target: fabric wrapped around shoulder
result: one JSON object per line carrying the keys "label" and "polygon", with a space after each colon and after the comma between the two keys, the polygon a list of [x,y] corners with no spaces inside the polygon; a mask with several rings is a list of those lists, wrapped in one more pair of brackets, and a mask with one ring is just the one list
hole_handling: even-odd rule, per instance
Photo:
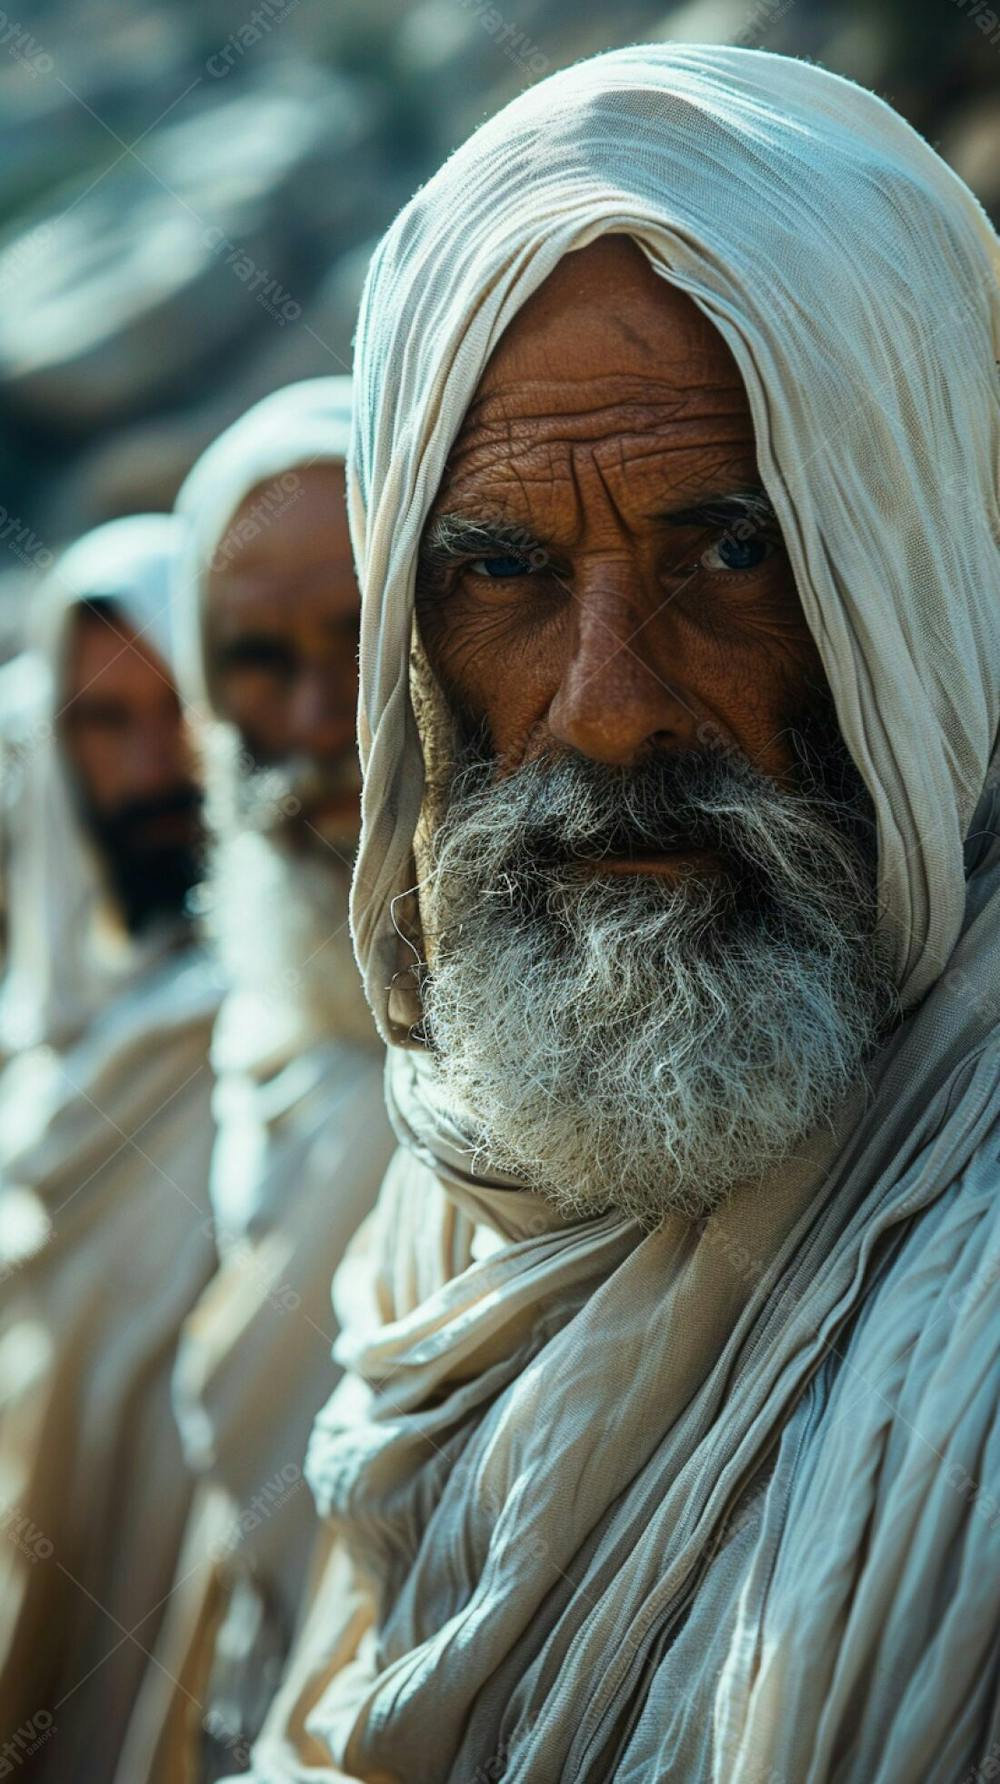
{"label": "fabric wrapped around shoulder", "polygon": [[[390,1107],[408,1153],[389,1182],[367,1291],[341,1272],[342,1358],[350,1373],[315,1430],[309,1474],[338,1539],[337,1577],[256,1758],[259,1779],[474,1780],[714,1784],[936,1784],[965,1777],[998,1738],[996,1561],[1000,1530],[1000,1206],[996,1197],[1000,986],[1000,851],[994,757],[1000,713],[998,243],[979,204],[930,147],[874,95],[808,64],[741,49],[642,45],[585,62],[537,85],[482,128],[411,201],[376,251],[361,309],[349,497],[363,593],[361,734],[366,824],[354,886],[353,927],[372,1006],[392,1048]],[[484,363],[512,317],[561,258],[610,231],[632,236],[658,274],[691,295],[736,355],[754,414],[761,476],[777,513],[845,738],[877,811],[883,919],[906,1017],[838,1123],[700,1227],[673,1218],[651,1236],[616,1218],[566,1225],[530,1189],[490,1176],[446,1106],[418,1038],[408,965],[422,945],[413,843],[435,785],[448,716],[414,644],[413,579],[420,533]],[[386,1288],[421,1275],[411,1254],[440,1255],[440,1226],[402,1211],[432,1205],[430,1186],[497,1239],[417,1305]]]}

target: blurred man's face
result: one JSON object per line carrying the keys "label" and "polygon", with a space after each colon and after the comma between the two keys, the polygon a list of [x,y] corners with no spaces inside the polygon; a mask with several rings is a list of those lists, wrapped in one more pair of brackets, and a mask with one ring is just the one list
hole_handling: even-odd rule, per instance
{"label": "blurred man's face", "polygon": [[72,631],[67,660],[60,731],[85,823],[99,850],[128,928],[138,932],[153,916],[178,914],[200,871],[200,795],[194,776],[192,756],[175,684],[159,658],[115,607],[99,600],[79,612]]}
{"label": "blurred man's face", "polygon": [[353,846],[359,827],[360,780],[355,743],[359,606],[347,523],[344,472],[338,464],[322,464],[297,469],[256,487],[238,508],[214,557],[208,588],[207,641],[210,680],[219,712],[236,727],[251,763],[243,787],[245,821],[259,828],[281,829],[300,845]]}

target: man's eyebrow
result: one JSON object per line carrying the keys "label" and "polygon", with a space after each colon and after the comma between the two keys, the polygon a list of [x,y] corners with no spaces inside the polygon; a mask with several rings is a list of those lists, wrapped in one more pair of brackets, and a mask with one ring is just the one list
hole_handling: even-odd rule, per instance
{"label": "man's eyebrow", "polygon": [[[524,524],[497,517],[487,519],[444,511],[433,517],[428,524],[419,551],[419,567],[426,574],[463,558],[499,552],[527,556],[539,551],[548,555],[546,546]],[[777,525],[774,509],[762,486],[713,494],[693,504],[663,510],[654,517],[662,523],[677,528],[710,527],[725,528],[740,524],[752,530]]]}
{"label": "man's eyebrow", "polygon": [[257,653],[286,653],[290,648],[285,638],[279,633],[270,631],[263,627],[248,628],[244,630],[217,638],[213,644],[213,654],[218,658],[235,661],[246,655]]}
{"label": "man's eyebrow", "polygon": [[477,518],[443,511],[432,518],[427,527],[420,548],[420,562],[429,568],[454,559],[499,551],[526,555],[544,548],[529,528],[522,524],[500,518]]}
{"label": "man's eyebrow", "polygon": [[707,497],[694,504],[662,511],[657,517],[664,524],[679,527],[729,526],[741,521],[755,528],[776,525],[777,519],[772,503],[763,486],[739,490],[722,492]]}

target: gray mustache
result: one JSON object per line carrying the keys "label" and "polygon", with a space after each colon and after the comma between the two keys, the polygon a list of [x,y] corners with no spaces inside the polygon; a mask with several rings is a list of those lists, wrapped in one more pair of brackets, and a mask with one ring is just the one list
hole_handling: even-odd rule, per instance
{"label": "gray mustache", "polygon": [[762,811],[783,819],[820,815],[846,834],[870,833],[866,793],[858,775],[845,786],[843,764],[838,764],[838,796],[815,789],[812,793],[784,792],[745,761],[707,752],[686,752],[660,756],[628,768],[613,767],[578,756],[539,759],[498,782],[484,762],[471,763],[457,778],[452,791],[457,804],[503,805],[505,834],[517,838],[517,859],[540,867],[597,861],[607,856],[638,857],[688,848],[726,856],[758,853]]}

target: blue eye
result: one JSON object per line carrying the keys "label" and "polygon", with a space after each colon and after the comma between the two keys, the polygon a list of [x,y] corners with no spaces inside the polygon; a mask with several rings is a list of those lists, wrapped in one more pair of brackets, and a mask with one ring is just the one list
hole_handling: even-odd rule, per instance
{"label": "blue eye", "polygon": [[531,566],[527,558],[513,554],[482,557],[474,560],[469,564],[473,573],[495,579],[501,579],[519,577],[530,572]]}
{"label": "blue eye", "polygon": [[774,549],[773,542],[758,535],[751,535],[746,538],[738,538],[731,534],[724,534],[717,542],[702,553],[699,562],[701,567],[710,570],[723,570],[736,571],[754,568],[771,556]]}

